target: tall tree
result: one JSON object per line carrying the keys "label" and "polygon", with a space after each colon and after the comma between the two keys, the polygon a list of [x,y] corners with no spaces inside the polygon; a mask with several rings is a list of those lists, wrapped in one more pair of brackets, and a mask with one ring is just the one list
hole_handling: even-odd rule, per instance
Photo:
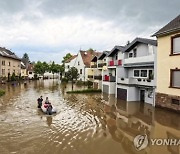
{"label": "tall tree", "polygon": [[54,78],[54,74],[59,72],[59,69],[57,64],[55,64],[54,60],[50,66],[50,71],[51,71],[53,75],[53,80]]}
{"label": "tall tree", "polygon": [[48,71],[49,66],[48,65],[46,62],[43,62],[43,63],[39,61],[34,65],[34,72],[37,74],[43,75],[44,78],[44,74],[47,70]]}
{"label": "tall tree", "polygon": [[72,57],[71,53],[67,53],[63,58],[62,63],[64,64],[66,60],[67,60]]}
{"label": "tall tree", "polygon": [[72,91],[74,87],[73,88],[74,82],[74,80],[77,80],[79,76],[79,74],[77,68],[73,67],[72,66],[66,74],[66,78],[72,82]]}
{"label": "tall tree", "polygon": [[27,53],[25,53],[22,58],[22,61],[26,66],[30,61],[29,57]]}

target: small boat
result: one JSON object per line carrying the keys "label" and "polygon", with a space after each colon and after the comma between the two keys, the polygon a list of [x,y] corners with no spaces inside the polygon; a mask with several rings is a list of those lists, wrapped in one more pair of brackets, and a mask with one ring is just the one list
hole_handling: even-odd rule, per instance
{"label": "small boat", "polygon": [[44,112],[46,114],[51,115],[57,112],[55,108],[54,107],[50,108],[48,108],[48,104],[43,104],[41,107],[42,112]]}

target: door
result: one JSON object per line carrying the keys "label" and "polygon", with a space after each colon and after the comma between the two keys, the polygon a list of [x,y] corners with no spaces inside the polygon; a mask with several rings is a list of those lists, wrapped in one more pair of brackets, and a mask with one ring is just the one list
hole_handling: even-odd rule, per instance
{"label": "door", "polygon": [[145,102],[145,90],[140,90],[140,100],[141,102]]}
{"label": "door", "polygon": [[117,98],[123,100],[127,101],[127,90],[125,89],[117,88]]}

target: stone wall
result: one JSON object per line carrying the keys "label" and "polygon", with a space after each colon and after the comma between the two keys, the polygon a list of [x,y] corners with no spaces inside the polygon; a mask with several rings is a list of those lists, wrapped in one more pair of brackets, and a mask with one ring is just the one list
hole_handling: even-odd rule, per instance
{"label": "stone wall", "polygon": [[180,103],[180,97],[180,96],[171,95],[160,93],[156,93],[156,106],[166,108],[172,110],[174,110],[180,112],[180,104],[178,105],[179,104],[174,104],[172,103],[172,99],[174,99],[179,100]]}

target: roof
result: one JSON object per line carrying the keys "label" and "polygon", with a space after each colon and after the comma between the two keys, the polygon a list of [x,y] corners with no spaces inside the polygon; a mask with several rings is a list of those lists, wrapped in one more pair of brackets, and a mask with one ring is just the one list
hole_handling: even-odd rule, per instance
{"label": "roof", "polygon": [[26,68],[25,64],[21,61],[21,69],[26,69]]}
{"label": "roof", "polygon": [[81,56],[85,65],[87,66],[85,67],[90,67],[91,60],[95,57],[93,56],[97,56],[98,57],[101,53],[102,52],[98,52],[93,50],[89,50],[85,51],[80,51]]}
{"label": "roof", "polygon": [[101,54],[98,58],[98,60],[101,60],[105,57],[111,52],[109,51],[103,51],[103,53],[101,53]]}
{"label": "roof", "polygon": [[73,55],[73,56],[65,61],[65,63],[69,63],[69,62],[77,57],[77,55]]}
{"label": "roof", "polygon": [[134,39],[131,43],[126,46],[125,47],[123,50],[123,52],[128,52],[134,48],[136,45],[137,47],[137,44],[141,43],[145,44],[149,44],[155,46],[157,46],[157,40],[148,39],[144,38],[138,38]]}
{"label": "roof", "polygon": [[110,52],[108,55],[108,57],[110,57],[117,53],[119,51],[123,51],[124,47],[125,46],[115,46]]}
{"label": "roof", "polygon": [[16,54],[7,49],[3,47],[0,47],[0,56],[9,58],[21,61],[21,60],[18,56],[14,55]]}
{"label": "roof", "polygon": [[165,35],[178,31],[180,31],[180,16],[179,14],[176,18],[171,21],[157,32],[151,36],[160,36]]}

